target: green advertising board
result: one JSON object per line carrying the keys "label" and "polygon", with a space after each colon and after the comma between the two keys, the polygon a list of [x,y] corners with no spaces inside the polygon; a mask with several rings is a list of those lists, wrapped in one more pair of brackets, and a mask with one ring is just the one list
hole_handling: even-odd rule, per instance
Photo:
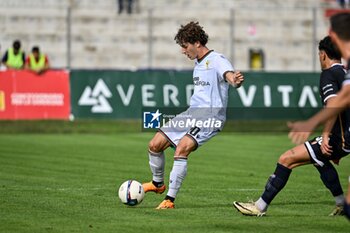
{"label": "green advertising board", "polygon": [[[173,108],[187,107],[193,90],[192,71],[153,70],[137,71],[87,70],[73,70],[70,77],[72,113],[75,118],[133,119],[142,118],[142,108]],[[319,98],[318,90],[319,74],[315,73],[290,73],[244,72],[245,82],[240,89],[230,88],[229,95],[228,118],[241,119],[253,118],[258,119],[285,118],[303,118],[317,111],[322,105]]]}

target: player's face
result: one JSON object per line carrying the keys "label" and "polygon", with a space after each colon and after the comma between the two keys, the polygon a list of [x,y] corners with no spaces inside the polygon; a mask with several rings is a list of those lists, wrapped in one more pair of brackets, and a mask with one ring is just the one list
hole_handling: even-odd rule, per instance
{"label": "player's face", "polygon": [[337,46],[342,55],[343,58],[347,60],[350,59],[350,41],[343,40],[338,37],[338,36],[334,31],[330,30],[329,34],[332,40]]}
{"label": "player's face", "polygon": [[319,58],[321,69],[323,70],[327,68],[326,65],[326,55],[325,51],[321,50],[320,50],[318,54],[319,54]]}
{"label": "player's face", "polygon": [[198,54],[197,49],[197,43],[193,44],[187,43],[183,43],[181,47],[182,47],[182,53],[187,56],[190,60],[195,60],[193,59],[197,58]]}

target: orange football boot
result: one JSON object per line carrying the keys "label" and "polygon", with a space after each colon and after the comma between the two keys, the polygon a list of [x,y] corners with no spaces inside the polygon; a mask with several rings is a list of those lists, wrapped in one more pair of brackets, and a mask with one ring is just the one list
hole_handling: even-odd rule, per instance
{"label": "orange football boot", "polygon": [[174,209],[175,207],[174,203],[172,201],[168,200],[163,200],[156,209]]}
{"label": "orange football boot", "polygon": [[163,185],[160,187],[159,188],[155,186],[152,182],[152,181],[147,183],[143,183],[142,185],[145,193],[150,192],[154,192],[158,194],[162,194],[166,189],[166,187],[167,186]]}

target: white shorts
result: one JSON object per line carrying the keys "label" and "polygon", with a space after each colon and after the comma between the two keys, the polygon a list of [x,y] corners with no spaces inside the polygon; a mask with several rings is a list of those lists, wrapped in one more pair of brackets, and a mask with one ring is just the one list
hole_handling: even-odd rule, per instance
{"label": "white shorts", "polygon": [[184,112],[180,113],[165,124],[158,131],[163,134],[171,144],[175,148],[184,136],[188,136],[193,139],[196,145],[196,148],[202,145],[207,141],[216,135],[223,127],[225,121],[219,120],[214,116],[212,114],[208,114],[208,110],[197,110],[189,109]]}

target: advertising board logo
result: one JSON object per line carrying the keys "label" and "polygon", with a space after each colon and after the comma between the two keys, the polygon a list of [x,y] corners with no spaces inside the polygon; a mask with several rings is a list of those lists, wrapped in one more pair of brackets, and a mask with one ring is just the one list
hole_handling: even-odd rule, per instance
{"label": "advertising board logo", "polygon": [[5,93],[2,91],[0,91],[0,111],[4,111],[5,109]]}
{"label": "advertising board logo", "polygon": [[113,110],[110,104],[107,99],[112,97],[112,94],[109,89],[105,83],[102,79],[99,79],[94,87],[92,88],[89,86],[86,87],[79,100],[78,103],[81,106],[92,106],[91,111],[93,113],[109,113],[113,112]]}
{"label": "advertising board logo", "polygon": [[160,128],[160,116],[163,114],[159,112],[159,110],[158,108],[156,112],[143,112],[143,127],[146,128]]}

